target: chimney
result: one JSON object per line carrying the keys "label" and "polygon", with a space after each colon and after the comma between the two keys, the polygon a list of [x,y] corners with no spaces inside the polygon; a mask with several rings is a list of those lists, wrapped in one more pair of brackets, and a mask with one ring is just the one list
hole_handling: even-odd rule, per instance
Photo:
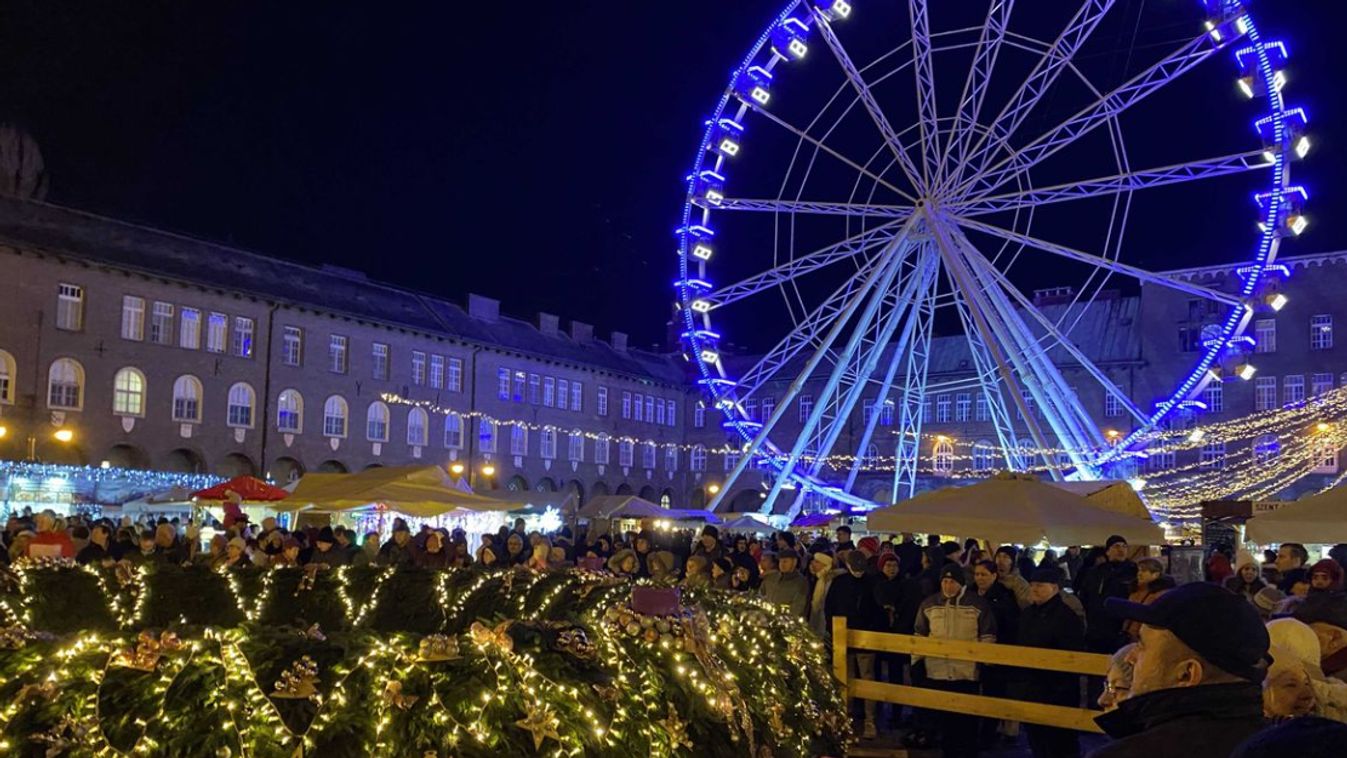
{"label": "chimney", "polygon": [[499,307],[500,303],[498,300],[470,293],[468,297],[468,311],[471,318],[493,323],[499,320]]}
{"label": "chimney", "polygon": [[616,350],[620,352],[627,352],[628,343],[628,334],[615,331],[611,333],[610,342],[611,346]]}
{"label": "chimney", "polygon": [[551,337],[559,336],[559,317],[554,315],[543,312],[538,312],[538,328],[539,332],[546,336]]}
{"label": "chimney", "polygon": [[586,344],[592,341],[594,336],[594,327],[587,323],[576,321],[572,321],[570,331],[572,340],[578,344]]}

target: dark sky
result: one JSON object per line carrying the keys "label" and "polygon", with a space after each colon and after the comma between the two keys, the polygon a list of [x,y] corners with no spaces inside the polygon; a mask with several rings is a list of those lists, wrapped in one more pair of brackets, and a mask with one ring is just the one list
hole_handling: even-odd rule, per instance
{"label": "dark sky", "polygon": [[[0,5],[0,117],[26,126],[43,147],[51,177],[50,200],[308,262],[329,262],[364,270],[374,277],[458,298],[470,290],[499,297],[516,315],[545,310],[630,332],[641,345],[662,338],[675,270],[673,237],[687,168],[704,119],[738,58],[783,3],[779,0],[685,0],[681,2],[449,3],[258,2],[5,0]],[[1339,0],[1262,0],[1255,4],[1267,29],[1284,34],[1292,46],[1294,99],[1309,108],[1316,135],[1315,163],[1303,173],[1314,197],[1314,232],[1293,253],[1347,246],[1347,225],[1336,218],[1347,205],[1330,178],[1347,174],[1347,154],[1331,135],[1347,133],[1339,91],[1347,64]],[[1144,5],[1143,0],[1118,0],[1120,9]]]}

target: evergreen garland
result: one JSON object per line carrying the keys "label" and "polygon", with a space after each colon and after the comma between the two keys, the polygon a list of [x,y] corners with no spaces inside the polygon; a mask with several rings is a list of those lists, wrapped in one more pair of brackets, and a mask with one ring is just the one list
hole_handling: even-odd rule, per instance
{"label": "evergreen garland", "polygon": [[[810,756],[843,754],[851,729],[828,664],[828,649],[798,621],[752,597],[711,590],[684,595],[681,617],[647,617],[630,610],[631,582],[582,571],[346,568],[314,572],[296,568],[216,572],[200,567],[97,569],[49,560],[19,565],[0,580],[0,755],[327,756],[425,756],[584,755]],[[317,675],[288,694],[280,684],[310,661]],[[443,655],[423,660],[423,642]]]}

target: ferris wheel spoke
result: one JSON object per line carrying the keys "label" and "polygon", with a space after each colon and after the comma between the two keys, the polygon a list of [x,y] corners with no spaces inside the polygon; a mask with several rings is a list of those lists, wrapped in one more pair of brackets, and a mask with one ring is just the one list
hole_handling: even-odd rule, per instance
{"label": "ferris wheel spoke", "polygon": [[980,332],[973,322],[968,303],[962,298],[956,296],[954,300],[963,330],[970,348],[975,370],[974,383],[986,403],[988,416],[998,440],[1008,470],[1023,470],[1025,463],[1019,453],[1020,446],[1009,411],[1006,406],[1001,386],[997,379],[997,366]]}
{"label": "ferris wheel spoke", "polygon": [[[917,303],[913,317],[912,331],[904,361],[901,392],[898,397],[898,427],[896,432],[895,465],[890,492],[890,501],[897,502],[900,492],[909,498],[916,494],[921,435],[934,326],[935,309],[934,298],[936,282],[931,281],[926,296]],[[938,255],[926,243],[927,256],[938,259]]]}
{"label": "ferris wheel spoke", "polygon": [[[812,2],[807,5],[816,23],[816,27],[833,53],[849,82],[858,96],[885,143],[893,154],[912,186],[920,192],[924,186],[921,181],[922,173],[915,165],[861,74],[840,42],[827,18]],[[911,196],[903,193],[907,199],[916,202]]]}
{"label": "ferris wheel spoke", "polygon": [[1060,331],[1059,326],[1041,312],[1027,296],[987,260],[985,256],[960,234],[959,239],[969,252],[967,256],[972,265],[984,278],[993,281],[1017,303],[1021,312],[1027,312],[1039,326],[1098,382],[1108,394],[1112,395],[1131,416],[1142,424],[1148,423],[1148,418],[1122,390],[1065,334]]}
{"label": "ferris wheel spoke", "polygon": [[933,186],[940,172],[939,121],[937,111],[928,7],[928,0],[907,0],[912,30],[914,63],[913,67],[918,101],[919,131],[921,146],[923,187]]}
{"label": "ferris wheel spoke", "polygon": [[986,171],[980,172],[965,182],[955,193],[960,197],[985,195],[1028,171],[1041,162],[1120,114],[1210,58],[1237,39],[1233,34],[1215,41],[1210,34],[1204,33],[1176,50],[1117,88],[1103,96],[1059,125],[1038,137],[1024,147],[1013,151]]}
{"label": "ferris wheel spoke", "polygon": [[726,198],[715,208],[718,210],[756,212],[829,215],[838,215],[855,217],[864,216],[903,220],[911,216],[912,210],[910,206],[875,204],[769,199]]}
{"label": "ferris wheel spoke", "polygon": [[916,198],[911,194],[871,171],[845,155],[829,146],[822,140],[811,135],[773,113],[755,105],[750,105],[751,110],[758,114],[851,168],[861,175],[890,190],[911,203],[916,203]]}
{"label": "ferris wheel spoke", "polygon": [[949,211],[961,216],[971,216],[1029,208],[1053,203],[1106,196],[1132,191],[1210,179],[1251,171],[1272,169],[1276,162],[1268,162],[1262,149],[1151,169],[1130,171],[1112,176],[1087,179],[1019,192],[1007,193],[951,205]]}
{"label": "ferris wheel spoke", "polygon": [[1141,282],[1163,286],[1195,296],[1226,304],[1232,307],[1244,307],[1244,302],[1239,297],[1196,284],[1168,275],[1156,273],[1097,255],[1077,250],[997,226],[958,216],[950,216],[952,220],[960,226],[1066,258],[1130,277]]}
{"label": "ferris wheel spoke", "polygon": [[[996,154],[1052,86],[1060,75],[1069,68],[1075,56],[1114,4],[1114,0],[1088,0],[1076,13],[1048,50],[1044,52],[1023,85],[990,123],[999,129],[989,129],[980,136],[971,149],[962,155],[955,170],[940,187],[943,192],[963,180],[963,175],[969,165],[984,166],[987,158]],[[996,130],[999,134],[989,146],[986,139]]]}
{"label": "ferris wheel spoke", "polygon": [[888,243],[901,232],[906,219],[898,218],[809,253],[803,254],[784,263],[735,283],[720,288],[706,297],[712,310],[746,298],[764,290],[777,286],[838,262],[850,259]]}
{"label": "ferris wheel spoke", "polygon": [[952,160],[957,165],[961,163],[981,111],[993,69],[1005,38],[1014,0],[992,0],[961,95],[954,123],[945,145],[936,181],[937,185],[943,185],[947,176],[945,172]]}

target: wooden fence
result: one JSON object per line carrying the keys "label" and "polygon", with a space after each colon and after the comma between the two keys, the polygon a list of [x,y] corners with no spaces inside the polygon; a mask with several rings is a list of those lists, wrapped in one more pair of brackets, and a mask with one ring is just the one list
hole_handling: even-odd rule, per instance
{"label": "wooden fence", "polygon": [[988,643],[945,640],[919,636],[881,633],[848,629],[845,617],[835,617],[833,621],[833,666],[835,675],[842,683],[846,696],[936,710],[953,711],[969,715],[1067,728],[1087,732],[1102,732],[1093,720],[1099,711],[894,684],[850,677],[847,662],[848,650],[864,650],[966,661],[1031,669],[1099,676],[1106,675],[1110,659],[1107,655]]}

